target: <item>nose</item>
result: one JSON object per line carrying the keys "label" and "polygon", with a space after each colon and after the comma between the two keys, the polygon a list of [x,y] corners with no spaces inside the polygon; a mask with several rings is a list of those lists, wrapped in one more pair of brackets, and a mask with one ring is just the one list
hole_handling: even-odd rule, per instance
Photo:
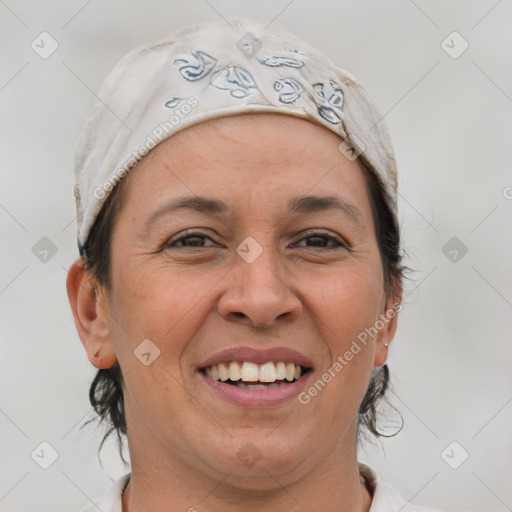
{"label": "nose", "polygon": [[277,261],[272,249],[266,248],[255,260],[249,263],[237,255],[236,266],[225,278],[226,289],[219,301],[218,308],[220,315],[228,321],[240,323],[255,327],[269,328],[275,325],[277,321],[291,322],[299,317],[302,311],[302,302],[293,290],[293,284],[290,280],[290,272],[286,272],[282,264]]}

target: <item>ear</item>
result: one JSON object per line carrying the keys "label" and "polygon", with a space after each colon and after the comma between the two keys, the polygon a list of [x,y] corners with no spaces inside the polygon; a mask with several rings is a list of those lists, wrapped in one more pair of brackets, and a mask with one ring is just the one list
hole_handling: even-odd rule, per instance
{"label": "ear", "polygon": [[84,260],[80,259],[73,263],[68,272],[66,283],[67,292],[78,334],[86,350],[89,361],[96,367],[103,369],[112,367],[117,361],[116,355],[110,340],[110,317],[104,287],[100,286],[94,279],[90,277],[88,272],[84,267]]}
{"label": "ear", "polygon": [[[379,317],[376,321],[375,325],[378,329],[378,333],[375,337],[375,355],[374,366],[378,367],[385,364],[388,356],[389,349],[397,328],[399,310],[401,309],[401,303],[403,291],[403,287],[401,281],[397,280],[393,285],[394,289],[394,293],[389,293],[385,299],[384,304]],[[387,342],[388,347],[384,346]]]}

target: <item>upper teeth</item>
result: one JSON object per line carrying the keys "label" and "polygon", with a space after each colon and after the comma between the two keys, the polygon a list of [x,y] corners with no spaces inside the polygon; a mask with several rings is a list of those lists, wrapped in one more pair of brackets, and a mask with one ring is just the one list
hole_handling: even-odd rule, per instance
{"label": "upper teeth", "polygon": [[205,374],[215,380],[225,381],[229,380],[236,381],[241,380],[245,382],[274,382],[277,380],[284,380],[291,381],[295,379],[299,379],[301,375],[301,366],[290,362],[269,362],[262,364],[257,364],[250,362],[244,362],[230,361],[232,362],[221,363],[205,368]]}

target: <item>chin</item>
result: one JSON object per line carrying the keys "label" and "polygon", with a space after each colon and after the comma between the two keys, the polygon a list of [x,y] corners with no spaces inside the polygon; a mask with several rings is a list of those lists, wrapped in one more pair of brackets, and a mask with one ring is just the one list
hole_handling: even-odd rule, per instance
{"label": "chin", "polygon": [[284,432],[278,433],[269,429],[262,429],[259,433],[252,429],[245,429],[242,435],[234,434],[219,445],[215,458],[210,467],[219,472],[230,475],[228,479],[230,484],[241,488],[257,490],[268,490],[273,488],[277,485],[276,478],[282,483],[282,478],[291,481],[299,478],[300,468],[305,472],[307,463],[311,461],[311,457],[305,452],[306,441],[293,438]]}

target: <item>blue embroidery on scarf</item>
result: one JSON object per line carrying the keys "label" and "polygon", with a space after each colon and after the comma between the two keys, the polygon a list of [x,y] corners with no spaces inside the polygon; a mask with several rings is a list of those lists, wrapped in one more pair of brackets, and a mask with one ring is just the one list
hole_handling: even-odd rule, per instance
{"label": "blue embroidery on scarf", "polygon": [[318,112],[322,117],[333,124],[337,124],[340,123],[341,119],[337,112],[333,109],[336,108],[341,112],[343,104],[344,98],[342,86],[330,79],[329,82],[319,83],[313,84],[313,87],[317,93],[327,104],[322,105],[316,104]]}
{"label": "blue embroidery on scarf", "polygon": [[237,66],[223,67],[217,71],[211,76],[210,83],[215,87],[222,90],[229,90],[232,97],[242,98],[250,94],[249,89],[258,88],[251,74],[246,70]]}
{"label": "blue embroidery on scarf", "polygon": [[319,83],[314,84],[313,86],[318,95],[325,99],[331,106],[337,108],[341,111],[343,103],[344,98],[342,86],[330,79],[329,82]]}
{"label": "blue embroidery on scarf", "polygon": [[289,57],[277,56],[269,56],[259,61],[260,63],[267,66],[274,67],[286,66],[290,67],[299,68],[305,65],[303,61]]}
{"label": "blue embroidery on scarf", "polygon": [[332,108],[317,104],[317,110],[320,116],[327,120],[328,121],[332,124],[338,124],[341,122],[341,118],[339,116]]}
{"label": "blue embroidery on scarf", "polygon": [[292,103],[300,96],[303,91],[301,84],[292,78],[283,78],[274,82],[274,89],[279,92],[279,100],[283,103]]}
{"label": "blue embroidery on scarf", "polygon": [[202,79],[210,73],[215,66],[217,60],[201,50],[192,52],[192,54],[195,59],[195,63],[192,59],[177,59],[174,61],[174,65],[179,66],[179,72],[187,81],[196,81]]}
{"label": "blue embroidery on scarf", "polygon": [[168,108],[173,108],[180,104],[184,99],[179,97],[175,97],[166,102],[165,105]]}

